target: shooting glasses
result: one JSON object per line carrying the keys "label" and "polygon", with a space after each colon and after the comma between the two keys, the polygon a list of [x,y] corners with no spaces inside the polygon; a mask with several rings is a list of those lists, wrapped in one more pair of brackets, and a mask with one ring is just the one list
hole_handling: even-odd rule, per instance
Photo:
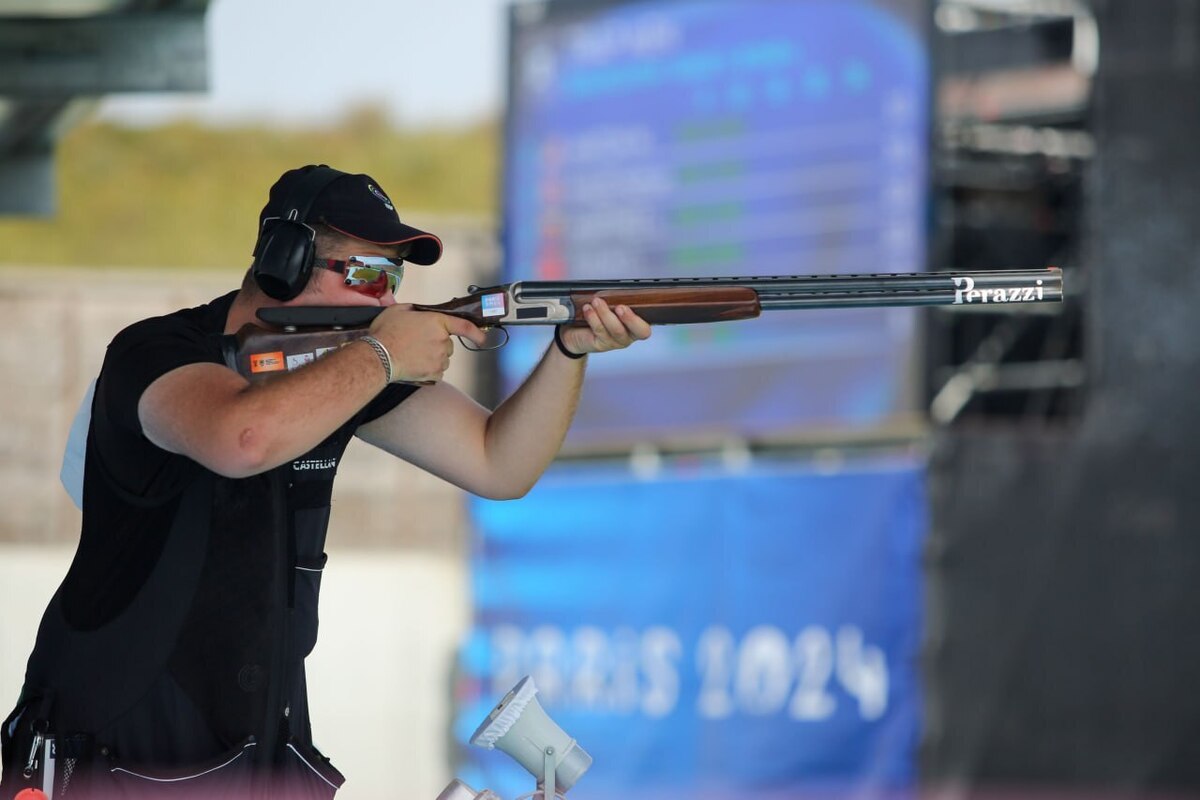
{"label": "shooting glasses", "polygon": [[397,291],[404,274],[404,259],[379,256],[351,256],[344,260],[330,259],[316,259],[313,266],[342,274],[346,285],[371,296],[380,297],[387,291],[394,295]]}

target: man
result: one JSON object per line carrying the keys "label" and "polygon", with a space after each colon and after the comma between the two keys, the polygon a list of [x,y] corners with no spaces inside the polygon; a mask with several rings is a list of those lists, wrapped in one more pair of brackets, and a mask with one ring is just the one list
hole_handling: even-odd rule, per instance
{"label": "man", "polygon": [[[316,607],[334,471],[352,435],[488,498],[516,498],[527,492],[552,461],[571,422],[589,353],[618,349],[651,335],[648,325],[625,307],[610,308],[600,299],[584,311],[589,327],[559,329],[545,356],[521,387],[492,413],[441,380],[452,356],[454,335],[483,345],[484,332],[460,318],[414,311],[393,299],[404,260],[431,265],[441,256],[441,240],[401,222],[391,201],[373,179],[320,166],[289,171],[273,186],[262,214],[254,263],[241,288],[205,305],[133,324],[112,340],[96,385],[85,458],[81,541],[74,562],[43,618],[19,703],[4,726],[4,798],[44,783],[43,773],[53,771],[62,796],[331,797],[343,779],[311,745],[303,660],[316,641]],[[224,364],[218,335],[236,332],[263,307],[280,305],[383,306],[366,336],[291,372],[253,384]]]}

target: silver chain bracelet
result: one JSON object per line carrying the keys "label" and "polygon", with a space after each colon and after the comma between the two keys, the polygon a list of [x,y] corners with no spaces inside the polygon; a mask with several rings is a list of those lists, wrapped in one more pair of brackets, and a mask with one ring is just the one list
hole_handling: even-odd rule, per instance
{"label": "silver chain bracelet", "polygon": [[390,354],[384,345],[378,339],[368,335],[360,339],[372,347],[378,356],[385,370],[387,383],[392,383],[394,379],[393,365]]}

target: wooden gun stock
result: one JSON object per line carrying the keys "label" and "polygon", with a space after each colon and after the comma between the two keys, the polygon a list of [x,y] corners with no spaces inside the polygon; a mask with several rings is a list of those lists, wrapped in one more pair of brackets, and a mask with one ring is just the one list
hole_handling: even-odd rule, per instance
{"label": "wooden gun stock", "polygon": [[248,379],[257,381],[302,366],[329,352],[367,335],[367,326],[341,329],[320,329],[315,326],[309,329],[289,331],[267,329],[253,324],[246,324],[237,333],[222,337],[222,351],[226,365]]}

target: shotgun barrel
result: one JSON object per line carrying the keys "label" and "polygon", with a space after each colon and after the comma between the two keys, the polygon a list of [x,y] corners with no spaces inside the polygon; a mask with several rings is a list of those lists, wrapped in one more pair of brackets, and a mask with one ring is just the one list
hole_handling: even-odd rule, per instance
{"label": "shotgun barrel", "polygon": [[[966,293],[979,292],[970,302],[984,302],[981,298],[985,292],[990,303],[1002,290],[1006,299],[1013,290],[1026,302],[1056,302],[1062,299],[1063,282],[1060,268],[961,272],[893,273],[842,275],[732,277],[650,278],[579,281],[523,281],[513,284],[514,299],[520,301],[589,292],[624,291],[635,289],[742,287],[753,289],[759,296],[764,309],[813,308],[835,306],[854,306],[856,297],[862,306],[967,304]],[[836,298],[826,305],[808,299],[831,294]]]}
{"label": "shotgun barrel", "polygon": [[[467,317],[481,326],[582,324],[582,315],[576,309],[595,295],[632,306],[654,324],[716,321],[754,317],[761,310],[887,307],[904,306],[1009,307],[1038,303],[1060,303],[1063,298],[1063,277],[1060,268],[1024,270],[800,276],[654,278],[566,281],[525,281],[485,288],[471,287],[469,295],[437,305],[419,305],[415,308]],[[376,307],[286,307],[262,308],[257,314],[264,322],[284,328],[351,328],[367,325],[383,309]]]}

